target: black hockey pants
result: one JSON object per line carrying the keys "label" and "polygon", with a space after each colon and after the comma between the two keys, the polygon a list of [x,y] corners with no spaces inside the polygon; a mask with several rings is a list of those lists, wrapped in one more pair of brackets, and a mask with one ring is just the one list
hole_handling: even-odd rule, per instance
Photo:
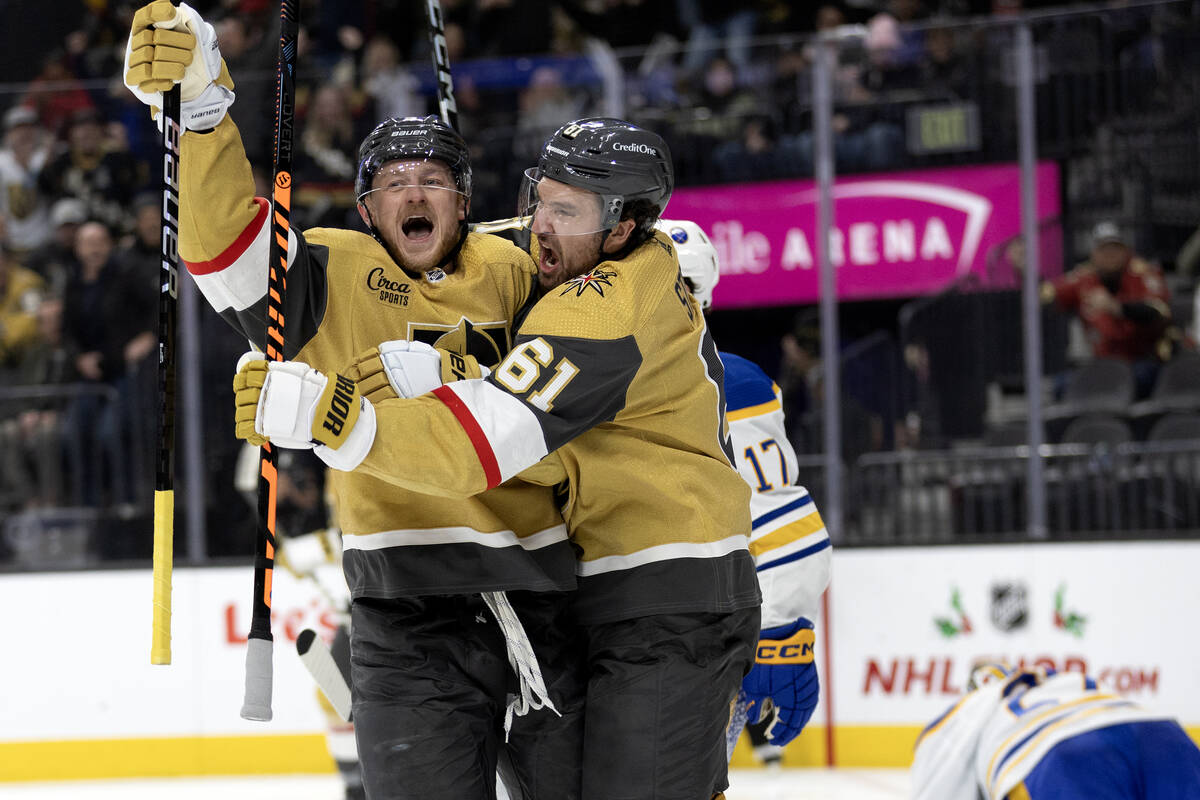
{"label": "black hockey pants", "polygon": [[684,614],[658,615],[585,627],[590,675],[586,701],[583,770],[583,800],[708,800],[727,788],[726,728],[734,698],[753,661],[760,620],[759,607],[723,614]]}
{"label": "black hockey pants", "polygon": [[582,708],[585,676],[578,632],[569,622],[569,602],[563,593],[509,592],[508,596],[536,652],[551,698],[563,716],[541,708],[515,720],[507,746],[503,727],[507,695],[517,689],[500,628],[479,595],[357,600],[352,605],[352,645],[353,711],[357,742],[368,800],[494,800],[498,757],[513,769],[527,800],[578,800],[582,757]]}

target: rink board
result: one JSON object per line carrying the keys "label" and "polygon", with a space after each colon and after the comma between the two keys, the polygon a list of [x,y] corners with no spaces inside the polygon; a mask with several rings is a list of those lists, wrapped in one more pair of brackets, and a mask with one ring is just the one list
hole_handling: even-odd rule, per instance
{"label": "rink board", "polygon": [[1200,731],[1200,648],[1191,632],[1200,602],[1200,542],[1120,542],[1088,544],[982,545],[960,547],[835,550],[829,602],[833,672],[833,705],[836,730],[850,732],[857,743],[835,741],[835,761],[846,766],[903,766],[910,763],[912,743],[921,728],[951,705],[965,687],[971,664],[980,659],[1083,671],[1148,708],[1178,717],[1195,739]]}
{"label": "rink board", "polygon": [[[828,625],[819,624],[818,661],[825,699],[809,727],[784,755],[789,766],[908,766],[916,734],[961,690],[971,661],[988,656],[1088,671],[1146,705],[1177,715],[1195,737],[1200,728],[1200,672],[1194,669],[1198,647],[1188,636],[1200,594],[1191,577],[1200,573],[1200,543],[1118,543],[1095,544],[835,550]],[[274,718],[269,724],[240,720],[252,574],[248,567],[175,571],[172,665],[150,666],[151,583],[149,570],[0,576],[0,607],[9,609],[7,658],[0,662],[5,691],[0,701],[0,781],[104,777],[328,772],[334,767],[323,746],[324,719],[313,686],[294,653],[294,638],[306,626],[331,635],[335,621],[315,588],[278,571],[274,584],[275,627]],[[734,766],[753,765],[745,740],[735,755]],[[835,725],[826,726],[829,705]]]}

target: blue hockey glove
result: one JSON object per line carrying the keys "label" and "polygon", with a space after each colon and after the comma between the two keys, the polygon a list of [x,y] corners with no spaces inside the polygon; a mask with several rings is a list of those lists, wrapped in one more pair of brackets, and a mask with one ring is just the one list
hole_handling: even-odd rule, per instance
{"label": "blue hockey glove", "polygon": [[812,622],[804,617],[793,623],[763,630],[757,647],[755,664],[743,680],[742,688],[747,698],[758,707],[754,722],[761,722],[769,707],[773,706],[776,712],[776,720],[767,732],[771,744],[783,746],[799,735],[813,714],[819,698],[819,683],[815,660],[815,639]]}

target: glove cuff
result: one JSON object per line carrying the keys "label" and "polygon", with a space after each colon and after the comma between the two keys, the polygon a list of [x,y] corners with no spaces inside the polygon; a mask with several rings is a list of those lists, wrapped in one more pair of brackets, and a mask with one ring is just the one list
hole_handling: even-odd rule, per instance
{"label": "glove cuff", "polygon": [[336,449],[323,445],[314,446],[313,452],[329,467],[341,471],[351,471],[358,467],[371,450],[376,430],[376,416],[373,405],[364,398],[359,398],[360,409],[357,422],[341,446]]}
{"label": "glove cuff", "polygon": [[235,99],[235,92],[214,82],[209,84],[196,98],[182,102],[180,107],[181,127],[185,130],[203,131],[215,128],[224,118]]}
{"label": "glove cuff", "polygon": [[802,629],[814,629],[813,622],[804,617],[801,617],[790,623],[769,628],[762,629],[759,636],[759,640],[777,640],[789,638]]}

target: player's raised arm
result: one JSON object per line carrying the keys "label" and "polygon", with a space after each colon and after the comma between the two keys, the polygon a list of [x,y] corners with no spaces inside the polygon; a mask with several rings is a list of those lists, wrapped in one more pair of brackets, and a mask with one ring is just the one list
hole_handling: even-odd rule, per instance
{"label": "player's raised arm", "polygon": [[[255,196],[254,181],[238,129],[226,113],[235,100],[234,85],[219,50],[214,28],[186,3],[174,8],[168,0],[158,0],[136,11],[126,52],[125,84],[158,117],[163,90],[178,82],[181,88],[181,166],[179,178],[179,254],[210,305],[241,334],[262,348],[267,326],[266,302],[270,239],[269,200]],[[311,258],[304,239],[293,231],[289,245],[288,294],[284,311],[289,324],[288,351],[294,354],[312,336],[324,303],[324,266],[319,258]]]}

